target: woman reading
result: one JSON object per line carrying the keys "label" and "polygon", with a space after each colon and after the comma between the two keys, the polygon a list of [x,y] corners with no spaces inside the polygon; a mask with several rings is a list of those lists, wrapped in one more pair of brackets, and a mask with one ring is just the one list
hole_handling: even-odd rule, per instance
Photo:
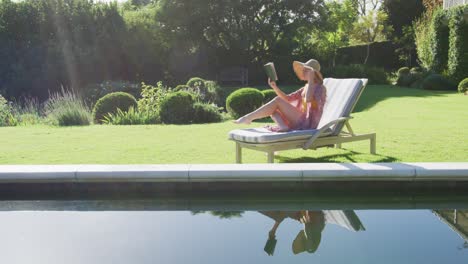
{"label": "woman reading", "polygon": [[323,85],[323,78],[320,72],[320,63],[316,60],[312,59],[304,63],[293,61],[293,68],[298,78],[303,81],[307,82],[303,87],[290,94],[286,94],[279,89],[275,82],[268,80],[270,87],[276,92],[277,96],[269,102],[258,109],[234,121],[236,124],[249,124],[254,120],[270,116],[276,124],[275,126],[267,126],[268,129],[275,132],[282,132],[294,130],[316,129],[321,119],[326,98],[326,89]]}

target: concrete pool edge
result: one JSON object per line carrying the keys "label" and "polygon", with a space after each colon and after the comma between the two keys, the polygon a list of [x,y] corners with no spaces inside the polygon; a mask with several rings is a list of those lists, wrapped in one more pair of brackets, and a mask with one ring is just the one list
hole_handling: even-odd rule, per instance
{"label": "concrete pool edge", "polygon": [[197,164],[151,165],[0,165],[0,184],[7,183],[140,183],[148,182],[159,183],[177,183],[186,184],[201,183],[234,182],[246,183],[251,182],[264,182],[277,183],[286,182],[309,183],[313,182],[356,181],[416,182],[421,181],[468,181],[468,162],[447,162],[433,163],[425,162],[423,163],[296,163],[274,164]]}

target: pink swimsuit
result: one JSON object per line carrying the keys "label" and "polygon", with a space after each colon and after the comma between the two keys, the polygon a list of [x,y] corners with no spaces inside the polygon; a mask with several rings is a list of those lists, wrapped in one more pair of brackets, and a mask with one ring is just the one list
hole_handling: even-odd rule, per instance
{"label": "pink swimsuit", "polygon": [[[323,111],[324,106],[326,99],[326,89],[323,85],[317,84],[314,89],[313,98],[311,102],[307,102],[307,111],[304,111],[302,102],[303,98],[302,93],[304,91],[304,87],[288,95],[288,102],[301,112],[301,117],[299,122],[294,126],[289,126],[289,130],[297,130],[316,129],[320,121]],[[277,132],[279,128],[276,126],[267,126],[266,128],[274,132]]]}

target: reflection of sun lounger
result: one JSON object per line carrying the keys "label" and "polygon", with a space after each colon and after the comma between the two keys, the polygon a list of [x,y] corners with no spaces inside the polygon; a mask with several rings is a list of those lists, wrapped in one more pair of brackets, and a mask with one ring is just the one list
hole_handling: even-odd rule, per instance
{"label": "reflection of sun lounger", "polygon": [[353,210],[344,210],[346,211],[338,210],[324,210],[325,220],[328,223],[330,223],[338,225],[343,227],[351,231],[364,231],[365,229],[363,225],[358,217]]}
{"label": "reflection of sun lounger", "polygon": [[434,215],[435,214],[445,223],[453,230],[461,236],[465,242],[464,247],[468,247],[468,210],[460,210],[454,209],[456,210],[433,210]]}
{"label": "reflection of sun lounger", "polygon": [[[241,164],[241,152],[242,148],[246,148],[266,152],[268,155],[268,162],[273,164],[274,154],[275,151],[303,148],[304,150],[333,145],[341,149],[341,143],[364,140],[370,140],[370,152],[375,155],[376,149],[376,133],[364,134],[355,134],[352,129],[349,123],[351,113],[364,88],[367,83],[367,79],[341,79],[325,78],[324,83],[327,90],[327,99],[321,119],[317,129],[292,131],[288,132],[271,132],[264,128],[240,129],[233,130],[229,134],[229,139],[235,141],[236,145],[236,162]],[[348,132],[342,131],[345,125]]]}

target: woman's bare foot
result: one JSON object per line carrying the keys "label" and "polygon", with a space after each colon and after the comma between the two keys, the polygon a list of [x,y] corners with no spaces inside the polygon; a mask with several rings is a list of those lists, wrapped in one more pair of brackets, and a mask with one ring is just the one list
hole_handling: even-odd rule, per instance
{"label": "woman's bare foot", "polygon": [[245,116],[242,117],[234,121],[234,123],[239,124],[247,124],[247,125],[251,124],[251,120],[250,120]]}

